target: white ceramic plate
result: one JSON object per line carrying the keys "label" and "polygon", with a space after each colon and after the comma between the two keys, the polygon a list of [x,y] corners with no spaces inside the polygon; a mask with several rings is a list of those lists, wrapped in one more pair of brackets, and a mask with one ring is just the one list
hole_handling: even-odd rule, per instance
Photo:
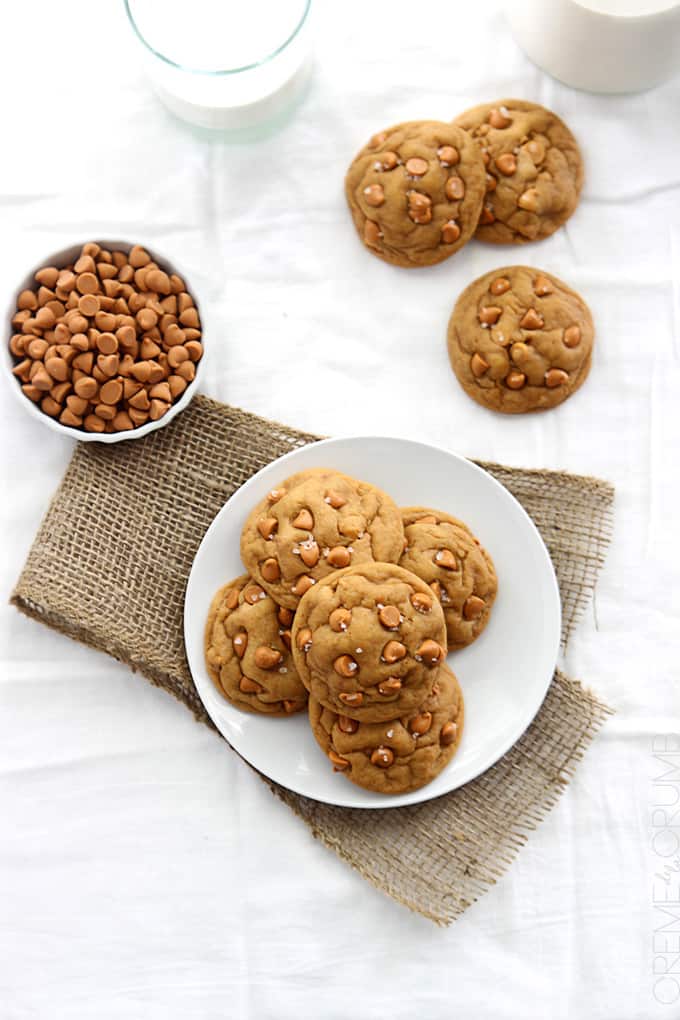
{"label": "white ceramic plate", "polygon": [[[363,808],[382,808],[421,802],[458,788],[490,767],[517,741],[538,711],[550,683],[557,658],[560,635],[560,599],[550,555],[530,518],[513,496],[490,475],[467,460],[445,450],[405,439],[358,437],[323,441],[297,450],[272,463],[246,482],[222,508],[206,533],[194,561],[186,592],[184,625],[188,660],[198,692],[212,720],[229,743],[260,772],[295,792],[327,803]],[[487,628],[473,645],[447,657],[465,693],[465,731],[456,757],[430,785],[405,795],[387,796],[362,790],[334,771],[313,737],[305,712],[288,718],[261,717],[236,709],[217,691],[204,665],[203,638],[204,624],[212,596],[219,586],[244,572],[239,555],[240,534],[249,511],[266,493],[296,471],[318,466],[331,467],[384,488],[399,505],[420,505],[440,509],[459,517],[469,525],[494,559],[500,587]]]}

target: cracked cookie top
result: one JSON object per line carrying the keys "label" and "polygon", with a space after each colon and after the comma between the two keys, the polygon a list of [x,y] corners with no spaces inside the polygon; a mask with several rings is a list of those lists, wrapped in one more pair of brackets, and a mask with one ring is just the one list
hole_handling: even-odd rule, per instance
{"label": "cracked cookie top", "polygon": [[295,609],[302,596],[317,582],[341,568],[374,561],[397,563],[403,547],[403,529],[399,510],[389,496],[371,484],[354,479],[331,469],[317,468],[301,472],[285,480],[257,505],[247,519],[241,537],[241,555],[247,570],[280,606]]}
{"label": "cracked cookie top", "polygon": [[237,707],[255,712],[276,715],[290,715],[306,707],[307,693],[299,678],[290,650],[293,612],[276,605],[263,589],[247,575],[242,575],[219,589],[211,604],[206,625],[204,642],[206,664],[211,677],[220,692]]}
{"label": "cracked cookie top", "polygon": [[521,100],[507,99],[474,107],[457,117],[454,123],[468,131],[479,145],[486,169],[486,193],[476,235],[479,240],[495,243],[521,243],[548,237],[569,218],[577,206],[584,176],[582,157],[574,136],[558,116],[542,106]]}
{"label": "cracked cookie top", "polygon": [[359,236],[370,251],[390,263],[405,267],[433,265],[447,258],[459,250],[472,236],[479,220],[485,188],[484,164],[478,147],[467,133],[454,125],[435,121],[413,121],[397,125],[375,135],[353,160],[346,175],[346,195]]}
{"label": "cracked cookie top", "polygon": [[394,794],[415,790],[433,780],[449,762],[458,748],[463,731],[464,709],[463,697],[456,677],[445,664],[440,670],[432,692],[414,713],[383,722],[360,722],[324,707],[311,695],[309,702],[309,717],[314,736],[334,769],[362,788],[381,793]]}
{"label": "cracked cookie top", "polygon": [[544,271],[524,266],[513,266],[495,270],[473,281],[458,298],[448,325],[448,350],[452,367],[465,392],[483,406],[507,413],[520,413],[551,408],[561,403],[581,386],[589,372],[594,338],[594,326],[588,306],[579,295],[559,279]]}
{"label": "cracked cookie top", "polygon": [[293,652],[298,672],[305,686],[323,706],[360,721],[379,721],[397,717],[417,707],[429,696],[446,653],[446,628],[441,606],[427,585],[413,574],[394,564],[369,563],[343,570],[323,580],[309,590],[300,603],[293,626]]}

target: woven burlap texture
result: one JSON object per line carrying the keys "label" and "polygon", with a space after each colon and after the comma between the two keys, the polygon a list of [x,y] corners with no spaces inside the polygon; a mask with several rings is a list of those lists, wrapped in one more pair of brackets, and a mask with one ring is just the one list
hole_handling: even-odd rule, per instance
{"label": "woven burlap texture", "polygon": [[[206,529],[226,500],[247,478],[274,459],[318,438],[198,396],[173,423],[141,440],[111,445],[80,442],[42,523],[11,599],[20,610],[81,642],[111,654],[181,700],[201,722],[210,723],[192,681],[183,645],[183,608],[185,588],[192,561]],[[438,923],[451,923],[503,873],[531,831],[556,801],[587,746],[609,711],[593,694],[558,670],[539,714],[521,739],[495,766],[462,789],[418,806],[377,810],[337,808],[303,798],[261,777],[309,826],[314,834],[383,892]],[[591,596],[610,536],[613,489],[604,481],[563,473],[517,469],[482,463],[522,503],[540,530],[554,562],[562,598],[564,644]]]}

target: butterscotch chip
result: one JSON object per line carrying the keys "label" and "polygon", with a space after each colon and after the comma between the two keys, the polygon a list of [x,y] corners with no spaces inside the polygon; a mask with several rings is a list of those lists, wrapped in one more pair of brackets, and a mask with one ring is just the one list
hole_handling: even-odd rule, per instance
{"label": "butterscotch chip", "polygon": [[527,379],[525,373],[513,370],[508,372],[505,378],[505,383],[508,388],[514,390],[522,389],[526,385]]}
{"label": "butterscotch chip", "polygon": [[86,293],[81,296],[78,302],[78,309],[82,315],[89,317],[93,317],[99,312],[99,299],[96,294],[88,294]]}
{"label": "butterscotch chip", "polygon": [[[255,712],[276,715],[288,715],[305,708],[307,694],[298,676],[290,650],[282,637],[277,605],[246,574],[221,588],[212,600],[205,629],[205,656],[207,669],[219,691],[238,707]],[[245,597],[256,588],[259,595],[253,599]]]}
{"label": "butterscotch chip", "polygon": [[99,393],[100,401],[105,404],[115,405],[121,400],[123,388],[121,381],[117,379],[112,379],[102,385]]}
{"label": "butterscotch chip", "polygon": [[26,342],[27,338],[21,334],[14,334],[10,340],[10,352],[16,357],[22,357],[26,352]]}
{"label": "butterscotch chip", "polygon": [[383,141],[378,147],[372,142],[361,150],[350,166],[346,179],[346,195],[357,231],[371,251],[387,261],[400,266],[423,266],[437,263],[458,251],[474,232],[479,218],[485,189],[485,172],[481,156],[475,144],[466,133],[450,125],[434,121],[414,121],[395,126],[382,133]]}
{"label": "butterscotch chip", "polygon": [[74,427],[78,427],[83,424],[83,419],[79,416],[74,414],[66,407],[59,416],[59,420],[62,424]]}
{"label": "butterscotch chip", "polygon": [[38,283],[52,289],[55,286],[60,275],[60,270],[54,267],[45,267],[35,272],[35,279]]}
{"label": "butterscotch chip", "polygon": [[[33,371],[32,364],[30,359],[25,359],[13,367],[12,371],[15,376],[25,382],[30,378],[34,386],[47,390],[51,388],[52,384],[52,380],[41,364],[36,371]],[[35,381],[36,377],[40,372],[43,378],[47,380],[48,384],[47,386],[39,384]]]}
{"label": "butterscotch chip", "polygon": [[[312,695],[326,707],[361,721],[378,721],[393,718],[420,705],[430,692],[446,650],[446,630],[442,608],[432,600],[426,584],[414,575],[391,563],[366,563],[325,577],[307,593],[298,606],[293,624],[293,652],[300,678]],[[400,621],[387,635],[380,613],[388,606],[396,610]],[[419,613],[411,600],[415,593],[430,599],[431,609],[428,614]],[[344,626],[337,625],[339,611],[345,613]],[[296,640],[301,631],[305,636],[304,643]]]}
{"label": "butterscotch chip", "polygon": [[[57,383],[50,391],[50,395],[59,403],[63,403],[67,396],[71,390],[71,382],[67,380],[61,383]],[[73,413],[79,413],[78,411]]]}
{"label": "butterscotch chip", "polygon": [[151,360],[157,358],[161,353],[161,349],[156,342],[144,336],[144,338],[139,346],[139,353],[142,359],[147,360]]}
{"label": "butterscotch chip", "polygon": [[113,423],[116,431],[129,431],[135,427],[128,413],[124,411],[120,411],[114,416]]}
{"label": "butterscotch chip", "polygon": [[470,133],[484,154],[493,183],[493,205],[485,207],[476,235],[480,240],[496,243],[519,243],[548,237],[569,218],[576,208],[583,182],[583,163],[577,143],[569,129],[555,114],[539,105],[521,100],[507,99],[502,101],[475,107],[458,116],[454,123]]}
{"label": "butterscotch chip", "polygon": [[191,306],[180,313],[179,320],[183,326],[196,329],[200,328],[200,322],[198,313],[195,307]]}
{"label": "butterscotch chip", "polygon": [[60,413],[62,409],[62,405],[53,398],[49,394],[42,397],[40,406],[44,413],[52,417],[57,417]]}
{"label": "butterscotch chip", "polygon": [[187,352],[191,361],[195,363],[202,357],[203,351],[203,346],[198,340],[189,340],[184,346],[184,348]]}
{"label": "butterscotch chip", "polygon": [[118,339],[113,333],[107,332],[103,332],[98,335],[95,342],[99,352],[105,355],[110,355],[115,353],[118,349]]}
{"label": "butterscotch chip", "polygon": [[146,288],[164,295],[170,294],[172,290],[172,286],[168,275],[162,270],[156,269],[147,272],[145,280]]}
{"label": "butterscotch chip", "polygon": [[76,281],[76,287],[81,294],[94,294],[98,289],[98,281],[96,275],[92,272],[84,272],[77,276]]}
{"label": "butterscotch chip", "polygon": [[45,368],[46,370],[52,378],[58,381],[64,381],[67,377],[69,373],[68,364],[62,359],[57,357],[53,357],[45,360]]}
{"label": "butterscotch chip", "polygon": [[90,414],[85,417],[83,421],[83,426],[87,432],[103,433],[105,430],[105,422],[100,418],[93,414]]}
{"label": "butterscotch chip", "polygon": [[444,224],[442,231],[442,242],[448,244],[453,244],[460,238],[460,229],[458,225],[455,221],[451,220]]}
{"label": "butterscotch chip", "polygon": [[[293,610],[304,593],[317,581],[352,563],[359,564],[374,561],[395,562],[401,553],[403,534],[398,510],[390,497],[372,485],[320,467],[294,475],[255,507],[247,519],[241,538],[241,555],[246,568],[269,592],[278,604]],[[279,577],[266,577],[262,566],[271,559],[278,565]],[[267,519],[269,538],[265,537],[258,526],[263,519]],[[336,507],[329,501],[328,492],[333,492]]]}
{"label": "butterscotch chip", "polygon": [[437,155],[443,167],[450,167],[456,165],[460,159],[460,155],[458,151],[454,146],[444,145],[437,149]]}
{"label": "butterscotch chip", "polygon": [[172,400],[172,395],[167,382],[154,384],[151,388],[149,394],[152,399],[157,399],[169,404]]}
{"label": "butterscotch chip", "polygon": [[163,401],[152,399],[150,405],[149,416],[152,421],[158,420],[166,414],[169,408],[169,405]]}
{"label": "butterscotch chip", "polygon": [[429,586],[436,585],[436,593],[445,617],[449,650],[461,649],[474,641],[486,626],[497,591],[497,577],[492,560],[470,529],[461,521],[446,513],[421,507],[409,507],[401,509],[407,545],[399,564],[418,576]]}
{"label": "butterscotch chip", "polygon": [[381,722],[358,721],[324,706],[311,694],[309,700],[309,717],[312,731],[320,747],[337,770],[358,786],[378,793],[397,794],[420,788],[433,780],[452,759],[460,743],[464,726],[464,705],[462,692],[454,673],[446,666],[442,666],[438,674],[437,689],[429,694],[416,712],[400,712],[397,717]]}
{"label": "butterscotch chip", "polygon": [[41,338],[37,338],[33,339],[30,339],[26,347],[26,350],[30,357],[38,360],[43,358],[49,346],[45,340]]}
{"label": "butterscotch chip", "polygon": [[176,345],[178,346],[171,347],[167,355],[168,363],[173,369],[175,369],[184,362],[189,361],[189,353],[183,345]]}
{"label": "butterscotch chip", "polygon": [[190,361],[185,361],[175,368],[175,373],[186,380],[187,382],[191,382],[195,376],[195,365]]}
{"label": "butterscotch chip", "polygon": [[150,401],[149,396],[146,390],[140,389],[132,396],[128,400],[129,407],[142,411],[148,411],[150,407]]}
{"label": "butterscotch chip", "polygon": [[140,246],[136,245],[131,248],[128,257],[129,264],[135,269],[141,268],[151,262],[151,256]]}
{"label": "butterscotch chip", "polygon": [[135,426],[140,426],[146,423],[149,418],[148,411],[139,410],[131,406],[128,409],[128,413]]}
{"label": "butterscotch chip", "polygon": [[73,414],[81,417],[85,415],[89,407],[89,401],[74,394],[72,394],[66,397],[66,405]]}
{"label": "butterscotch chip", "polygon": [[91,400],[98,392],[99,387],[95,379],[86,375],[85,377],[78,379],[74,384],[75,393],[79,396],[87,400]]}
{"label": "butterscotch chip", "polygon": [[38,310],[35,315],[35,323],[40,329],[49,330],[53,328],[56,322],[56,317],[53,311],[46,306],[39,309]]}
{"label": "butterscotch chip", "polygon": [[465,392],[483,406],[507,413],[518,413],[552,408],[565,400],[581,386],[589,373],[594,339],[594,328],[589,308],[578,294],[551,274],[530,267],[514,266],[487,273],[470,284],[458,298],[448,325],[448,350],[452,367]]}

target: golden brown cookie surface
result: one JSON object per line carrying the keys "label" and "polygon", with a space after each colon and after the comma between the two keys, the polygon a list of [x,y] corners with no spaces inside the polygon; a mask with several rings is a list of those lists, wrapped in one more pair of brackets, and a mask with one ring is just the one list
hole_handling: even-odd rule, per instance
{"label": "golden brown cookie surface", "polygon": [[371,484],[351,478],[332,469],[318,468],[301,472],[285,480],[254,508],[247,520],[241,537],[241,556],[248,571],[271,595],[279,605],[295,609],[302,596],[312,585],[341,568],[374,561],[397,562],[403,548],[403,530],[399,510],[389,496]]}
{"label": "golden brown cookie surface", "polygon": [[430,693],[446,653],[446,628],[441,606],[425,583],[414,575],[393,564],[369,563],[343,570],[321,581],[306,593],[298,608],[293,628],[293,653],[300,678],[309,691],[326,707],[361,721],[381,721],[409,712],[423,702]]}
{"label": "golden brown cookie surface", "polygon": [[582,385],[590,370],[594,333],[593,321],[588,307],[582,298],[563,282],[545,271],[524,266],[512,266],[495,270],[473,281],[458,298],[448,325],[448,350],[452,368],[466,393],[484,407],[507,413],[520,413],[551,408],[563,402]]}
{"label": "golden brown cookie surface", "polygon": [[309,716],[314,736],[333,767],[357,785],[372,791],[389,794],[403,793],[420,788],[436,777],[454,756],[462,737],[464,716],[463,696],[456,677],[445,664],[440,670],[433,692],[413,713],[383,722],[359,722],[325,708],[311,695],[309,702]]}
{"label": "golden brown cookie surface", "polygon": [[441,603],[446,622],[449,651],[462,648],[472,643],[486,626],[497,591],[497,579],[492,559],[463,521],[441,511],[420,507],[402,508],[406,547],[399,564],[418,576],[428,584]]}
{"label": "golden brown cookie surface", "polygon": [[435,121],[413,121],[397,125],[375,135],[355,158],[349,168],[345,183],[347,200],[359,235],[369,250],[386,261],[404,267],[433,265],[451,256],[467,242],[477,227],[485,189],[485,170],[478,147],[468,134],[453,125]]}
{"label": "golden brown cookie surface", "polygon": [[205,627],[205,655],[207,668],[218,689],[237,707],[255,712],[276,715],[288,715],[304,709],[307,699],[307,693],[298,676],[290,650],[293,615],[291,611],[278,607],[262,588],[247,575],[242,575],[221,588],[213,598]]}
{"label": "golden brown cookie surface", "polygon": [[476,235],[479,240],[495,243],[522,243],[547,237],[565,222],[576,209],[583,182],[583,162],[577,142],[571,132],[556,114],[537,104],[515,99],[506,99],[474,107],[457,117],[453,122],[468,131],[479,144],[486,167],[486,194]]}

